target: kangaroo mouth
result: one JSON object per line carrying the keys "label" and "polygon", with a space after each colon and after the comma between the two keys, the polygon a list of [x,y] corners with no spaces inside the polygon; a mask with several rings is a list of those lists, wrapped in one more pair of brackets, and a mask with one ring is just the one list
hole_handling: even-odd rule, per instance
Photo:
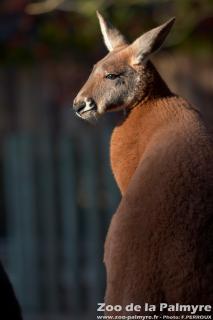
{"label": "kangaroo mouth", "polygon": [[96,107],[92,107],[91,109],[87,110],[81,110],[80,112],[76,112],[76,115],[83,120],[90,121],[88,122],[92,121],[91,122],[94,120],[97,120],[98,116],[97,109]]}
{"label": "kangaroo mouth", "polygon": [[97,111],[97,110],[96,106],[91,107],[90,109],[84,110],[83,108],[83,110],[79,112],[80,117],[81,116],[86,113],[90,113],[92,111]]}

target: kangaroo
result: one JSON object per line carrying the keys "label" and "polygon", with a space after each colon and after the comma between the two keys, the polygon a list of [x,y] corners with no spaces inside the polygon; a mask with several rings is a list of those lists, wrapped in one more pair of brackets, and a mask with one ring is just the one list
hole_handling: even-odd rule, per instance
{"label": "kangaroo", "polygon": [[[73,108],[79,117],[88,121],[94,121],[107,112],[125,110],[124,114],[113,131],[111,138],[110,151],[111,167],[122,196],[119,206],[111,221],[106,240],[104,259],[107,276],[107,285],[105,299],[106,305],[122,305],[122,310],[105,313],[112,315],[142,315],[147,314],[143,306],[147,303],[155,305],[160,315],[159,303],[193,305],[213,305],[213,161],[212,134],[205,124],[199,112],[184,99],[172,93],[149,59],[161,46],[174,24],[174,18],[144,34],[129,44],[123,35],[106,20],[101,14],[97,13],[104,40],[109,53],[95,65],[88,79],[74,100]],[[140,310],[126,311],[125,306],[132,303],[142,306]]]}

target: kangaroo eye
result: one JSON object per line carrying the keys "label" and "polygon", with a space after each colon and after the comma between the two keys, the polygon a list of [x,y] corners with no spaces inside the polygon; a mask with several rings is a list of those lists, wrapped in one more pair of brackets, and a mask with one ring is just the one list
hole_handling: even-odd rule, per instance
{"label": "kangaroo eye", "polygon": [[114,74],[110,73],[106,75],[105,78],[112,80],[113,80],[119,77],[119,75],[118,74]]}

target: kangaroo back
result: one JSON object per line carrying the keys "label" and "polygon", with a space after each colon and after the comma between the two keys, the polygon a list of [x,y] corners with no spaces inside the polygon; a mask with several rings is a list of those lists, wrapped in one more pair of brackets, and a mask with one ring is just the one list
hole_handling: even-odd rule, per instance
{"label": "kangaroo back", "polygon": [[[112,168],[123,195],[120,205],[111,222],[105,246],[105,261],[107,269],[107,288],[106,299],[107,303],[127,305],[133,302],[142,305],[146,302],[158,305],[163,301],[173,304],[178,302],[184,304],[211,304],[213,300],[213,290],[210,284],[213,280],[212,246],[213,224],[212,216],[213,208],[213,188],[212,143],[208,133],[196,112],[180,99],[172,97],[158,100],[152,105],[143,106],[149,111],[143,113],[142,118],[139,109],[131,112],[123,124],[115,128],[112,136],[111,149]],[[131,133],[128,137],[125,132]],[[140,314],[145,314],[143,309]]]}

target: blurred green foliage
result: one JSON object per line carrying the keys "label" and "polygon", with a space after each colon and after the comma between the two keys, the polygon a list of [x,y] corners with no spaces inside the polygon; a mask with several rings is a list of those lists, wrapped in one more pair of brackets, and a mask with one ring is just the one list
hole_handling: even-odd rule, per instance
{"label": "blurred green foliage", "polygon": [[8,28],[5,29],[10,29],[10,23],[12,31],[4,35],[5,28],[1,28],[0,35],[0,62],[7,63],[32,62],[49,59],[60,59],[66,56],[74,55],[81,60],[85,60],[85,50],[87,58],[93,57],[99,54],[103,49],[98,22],[94,13],[98,9],[131,40],[135,38],[145,31],[164,22],[172,16],[176,16],[176,23],[171,34],[166,43],[167,48],[173,50],[183,50],[188,51],[192,54],[201,54],[207,56],[211,55],[213,47],[212,40],[213,18],[213,0],[207,0],[110,0],[65,0],[54,10],[38,15],[31,15],[27,14],[24,7],[16,12],[17,17],[14,21],[14,13],[3,11],[2,9],[0,14]]}

